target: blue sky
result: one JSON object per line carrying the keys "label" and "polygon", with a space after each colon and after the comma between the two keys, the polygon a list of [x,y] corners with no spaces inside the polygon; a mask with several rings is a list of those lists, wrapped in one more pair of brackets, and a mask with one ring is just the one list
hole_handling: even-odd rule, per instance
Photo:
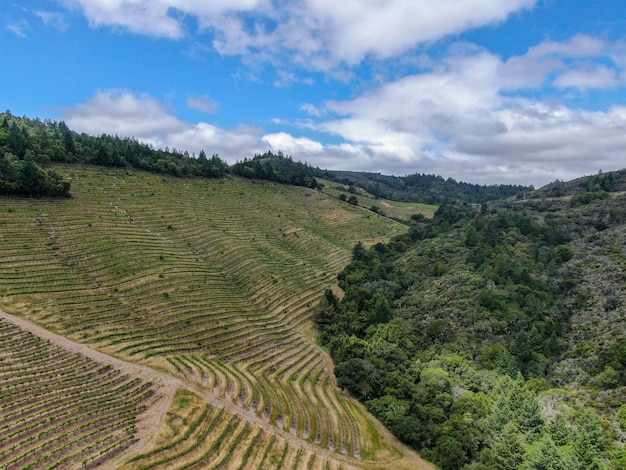
{"label": "blue sky", "polygon": [[104,133],[135,137],[157,146],[218,155],[231,163],[267,150],[280,151],[321,168],[370,171],[399,175],[415,173],[437,174],[467,182],[541,184],[626,167],[626,2],[611,0],[269,0],[1,0],[0,7],[0,106],[18,115],[66,121],[72,129],[96,135]]}

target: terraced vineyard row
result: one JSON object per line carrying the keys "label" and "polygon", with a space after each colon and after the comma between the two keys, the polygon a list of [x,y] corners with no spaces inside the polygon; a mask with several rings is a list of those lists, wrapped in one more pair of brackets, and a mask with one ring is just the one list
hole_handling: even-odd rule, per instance
{"label": "terraced vineyard row", "polygon": [[[405,228],[378,216],[307,189],[233,179],[216,181],[164,178],[142,173],[70,166],[62,169],[72,177],[73,201],[6,200],[8,207],[0,212],[0,273],[0,298],[4,309],[117,357],[163,368],[193,389],[232,404],[238,411],[220,419],[217,427],[206,435],[203,446],[188,454],[183,445],[172,461],[203,467],[218,454],[224,463],[232,461],[220,444],[222,431],[241,436],[223,448],[243,450],[250,455],[285,453],[282,465],[293,461],[294,469],[306,465],[333,465],[348,456],[356,462],[387,458],[396,451],[391,444],[381,445],[380,429],[371,426],[371,418],[333,385],[332,364],[311,338],[310,317],[324,289],[333,286],[335,273],[349,260],[352,247],[359,240],[367,244],[385,240]],[[335,462],[331,456],[322,463],[313,448],[341,458]]]}
{"label": "terraced vineyard row", "polygon": [[136,415],[144,410],[153,392],[150,384],[124,374],[110,366],[101,364],[53,345],[0,319],[0,434],[0,468],[13,469],[71,467],[95,465],[110,459],[135,442]]}
{"label": "terraced vineyard row", "polygon": [[[148,469],[169,469],[174,462],[182,468],[251,468],[278,469],[282,468],[332,470],[351,466],[331,459],[326,456],[297,446],[287,440],[228,415],[224,410],[212,407],[201,400],[198,396],[182,391],[179,395],[184,394],[183,400],[189,400],[191,404],[188,409],[173,407],[168,416],[166,436],[161,436],[163,443],[150,451],[132,458],[128,464],[129,468]],[[172,436],[173,431],[178,433],[177,437]],[[186,416],[184,422],[180,415]],[[236,441],[242,445],[233,445]],[[237,448],[244,448],[243,452]]]}

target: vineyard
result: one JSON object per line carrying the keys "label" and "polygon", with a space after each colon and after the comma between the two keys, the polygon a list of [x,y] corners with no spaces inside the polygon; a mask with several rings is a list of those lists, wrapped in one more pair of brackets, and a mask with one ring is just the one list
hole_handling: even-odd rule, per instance
{"label": "vineyard", "polygon": [[51,344],[30,333],[22,330],[7,321],[0,320],[0,378],[2,385],[0,396],[0,468],[15,469],[93,466],[106,461],[133,444],[137,413],[143,411],[153,392],[151,384],[122,373],[109,365],[104,365]]}
{"label": "vineyard", "polygon": [[[335,285],[335,275],[349,261],[354,243],[374,244],[406,231],[405,227],[376,214],[309,189],[234,178],[218,180],[169,178],[141,172],[63,165],[56,170],[72,181],[72,200],[0,199],[0,307],[6,312],[146,371],[140,379],[109,364],[102,364],[46,342],[7,323],[0,323],[0,373],[2,382],[0,442],[0,468],[50,467],[69,468],[106,462],[127,468],[431,468],[399,443],[355,401],[335,386],[330,359],[316,344],[311,318],[324,290]],[[154,385],[169,378],[178,389],[149,443],[136,445],[136,416],[154,403]],[[14,391],[32,389],[32,399],[18,399]]]}

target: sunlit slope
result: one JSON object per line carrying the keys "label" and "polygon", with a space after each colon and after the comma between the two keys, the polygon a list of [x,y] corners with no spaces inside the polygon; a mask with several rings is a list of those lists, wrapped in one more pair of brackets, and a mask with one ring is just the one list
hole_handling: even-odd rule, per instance
{"label": "sunlit slope", "polygon": [[[223,180],[179,179],[122,170],[70,166],[58,168],[71,178],[73,200],[0,199],[0,305],[6,312],[21,315],[54,331],[128,361],[148,364],[167,371],[208,401],[213,397],[234,407],[228,410],[212,404],[199,423],[208,426],[200,444],[191,450],[199,461],[176,454],[177,446],[168,447],[167,468],[192,464],[204,468],[210,462],[234,469],[238,459],[280,454],[282,468],[300,468],[303,458],[313,468],[336,468],[348,458],[355,463],[399,459],[399,449],[371,423],[368,415],[334,386],[330,362],[310,338],[312,309],[350,257],[352,247],[358,240],[370,245],[407,230],[402,225],[311,190],[232,178]],[[217,461],[215,453],[227,434],[232,441]]]}

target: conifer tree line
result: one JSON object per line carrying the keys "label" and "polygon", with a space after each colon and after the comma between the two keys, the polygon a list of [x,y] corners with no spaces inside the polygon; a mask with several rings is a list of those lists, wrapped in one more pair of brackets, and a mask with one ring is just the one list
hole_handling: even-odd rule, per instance
{"label": "conifer tree line", "polygon": [[203,150],[197,157],[174,149],[156,149],[149,145],[132,138],[104,135],[96,137],[71,131],[63,121],[57,122],[17,117],[8,112],[0,113],[0,194],[18,194],[36,196],[70,196],[70,183],[64,180],[52,169],[43,169],[50,163],[80,163],[114,167],[128,167],[156,173],[178,176],[195,176],[211,178],[223,177],[228,170],[228,165],[216,155],[208,158]]}
{"label": "conifer tree line", "polygon": [[135,139],[104,134],[96,137],[71,131],[63,121],[57,122],[17,117],[8,112],[0,113],[0,193],[39,196],[70,196],[70,183],[64,180],[52,169],[43,169],[48,164],[54,162],[91,164],[110,167],[127,167],[157,173],[183,177],[193,176],[211,178],[219,178],[231,173],[248,178],[262,179],[311,188],[322,188],[315,177],[329,177],[329,173],[302,163],[293,161],[291,157],[269,152],[236,163],[231,167],[216,154],[209,158],[203,149],[198,156],[174,149],[156,149]]}

